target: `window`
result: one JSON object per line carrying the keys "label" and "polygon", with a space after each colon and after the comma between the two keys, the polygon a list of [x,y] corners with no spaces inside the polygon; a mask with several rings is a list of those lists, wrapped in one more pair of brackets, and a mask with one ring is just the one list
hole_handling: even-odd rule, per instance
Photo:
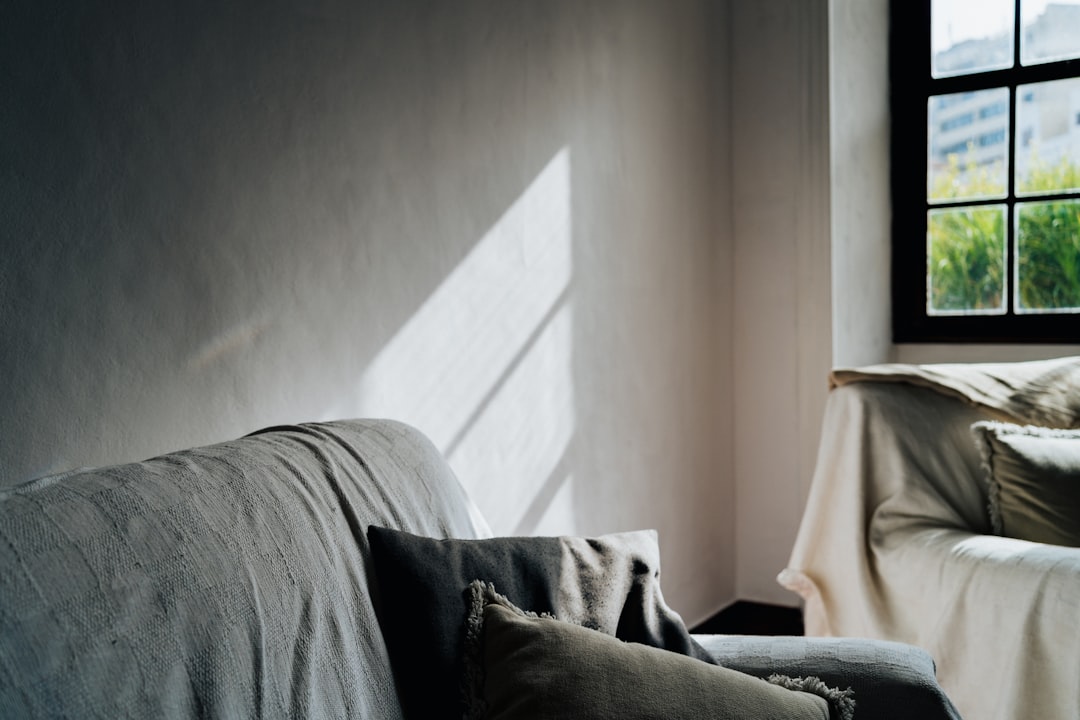
{"label": "window", "polygon": [[890,94],[892,125],[892,263],[893,333],[896,342],[1080,342],[1080,0],[892,0],[890,27]]}

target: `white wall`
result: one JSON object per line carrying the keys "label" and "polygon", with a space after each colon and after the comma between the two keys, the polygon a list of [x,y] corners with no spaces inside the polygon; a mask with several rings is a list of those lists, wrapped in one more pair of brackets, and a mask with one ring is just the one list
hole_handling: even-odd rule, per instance
{"label": "white wall", "polygon": [[888,0],[832,0],[829,5],[830,176],[832,251],[833,366],[857,366],[890,361],[892,352],[890,278],[891,206],[889,184],[890,125],[888,95]]}
{"label": "white wall", "polygon": [[382,414],[415,423],[435,438],[498,532],[596,533],[640,527],[659,528],[668,600],[693,622],[734,598],[732,434],[731,226],[727,162],[727,3],[721,2],[592,3],[543,1],[397,2],[61,3],[50,0],[9,11],[0,30],[6,96],[0,111],[0,339],[0,455],[5,485],[69,467],[126,461],[237,436],[270,424]]}
{"label": "white wall", "polygon": [[498,0],[449,3],[322,0],[315,4],[41,3],[9,13],[0,29],[6,100],[0,107],[0,374],[0,485],[75,466],[125,461],[232,437],[275,423],[377,414],[413,421],[434,437],[500,532],[590,532],[649,526],[660,528],[668,599],[693,622],[736,598],[795,603],[773,580],[787,560],[811,477],[828,368],[835,364],[1023,359],[1079,352],[1072,346],[893,346],[888,340],[886,0],[679,1],[646,3]]}
{"label": "white wall", "polygon": [[734,299],[736,531],[736,592],[743,599],[793,605],[793,597],[775,583],[776,574],[786,565],[801,515],[814,462],[831,355],[827,58],[827,21],[825,0],[777,0],[732,5],[732,171],[734,234]]}

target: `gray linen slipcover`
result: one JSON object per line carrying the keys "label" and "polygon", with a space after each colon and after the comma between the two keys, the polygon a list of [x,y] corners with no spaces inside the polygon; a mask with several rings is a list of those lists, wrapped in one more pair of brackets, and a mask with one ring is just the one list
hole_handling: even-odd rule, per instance
{"label": "gray linen slipcover", "polygon": [[[419,431],[391,420],[352,420],[271,428],[234,441],[171,453],[148,461],[52,475],[0,492],[0,718],[363,718],[397,720],[403,716],[377,616],[379,598],[365,533],[372,524],[432,537],[489,537],[490,531],[437,449]],[[724,664],[753,673],[813,674],[852,686],[872,710],[874,695],[896,685],[900,697],[925,696],[925,686],[936,687],[930,657],[917,648],[857,640],[748,639],[736,641],[697,635]],[[905,718],[906,705],[894,703],[880,715],[859,711],[858,720]],[[957,718],[943,695],[923,718]]]}
{"label": "gray linen slipcover", "polygon": [[231,442],[178,452],[143,462],[52,476],[0,493],[0,715],[13,718],[290,717],[400,718],[401,714],[372,601],[364,532],[369,524],[394,525],[418,534],[477,537],[488,531],[432,443],[414,429],[388,421],[345,421],[273,429]]}

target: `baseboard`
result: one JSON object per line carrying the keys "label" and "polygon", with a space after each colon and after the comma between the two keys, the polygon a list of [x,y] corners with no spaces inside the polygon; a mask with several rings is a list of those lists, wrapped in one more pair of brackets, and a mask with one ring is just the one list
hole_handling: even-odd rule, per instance
{"label": "baseboard", "polygon": [[705,634],[787,635],[804,635],[804,627],[801,608],[790,607],[740,600],[731,604],[716,614],[691,628],[691,632]]}
{"label": "baseboard", "polygon": [[731,597],[713,606],[712,612],[707,612],[696,616],[692,621],[686,614],[682,615],[685,623],[688,628],[699,626],[707,622],[718,615],[737,601],[736,597]]}

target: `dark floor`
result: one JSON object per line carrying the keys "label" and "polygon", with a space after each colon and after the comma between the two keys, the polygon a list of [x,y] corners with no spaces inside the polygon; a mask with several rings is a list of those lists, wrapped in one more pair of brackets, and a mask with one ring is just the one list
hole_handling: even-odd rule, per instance
{"label": "dark floor", "polygon": [[804,628],[801,609],[744,601],[737,601],[710,618],[690,630],[695,633],[712,634],[781,635],[804,635]]}

